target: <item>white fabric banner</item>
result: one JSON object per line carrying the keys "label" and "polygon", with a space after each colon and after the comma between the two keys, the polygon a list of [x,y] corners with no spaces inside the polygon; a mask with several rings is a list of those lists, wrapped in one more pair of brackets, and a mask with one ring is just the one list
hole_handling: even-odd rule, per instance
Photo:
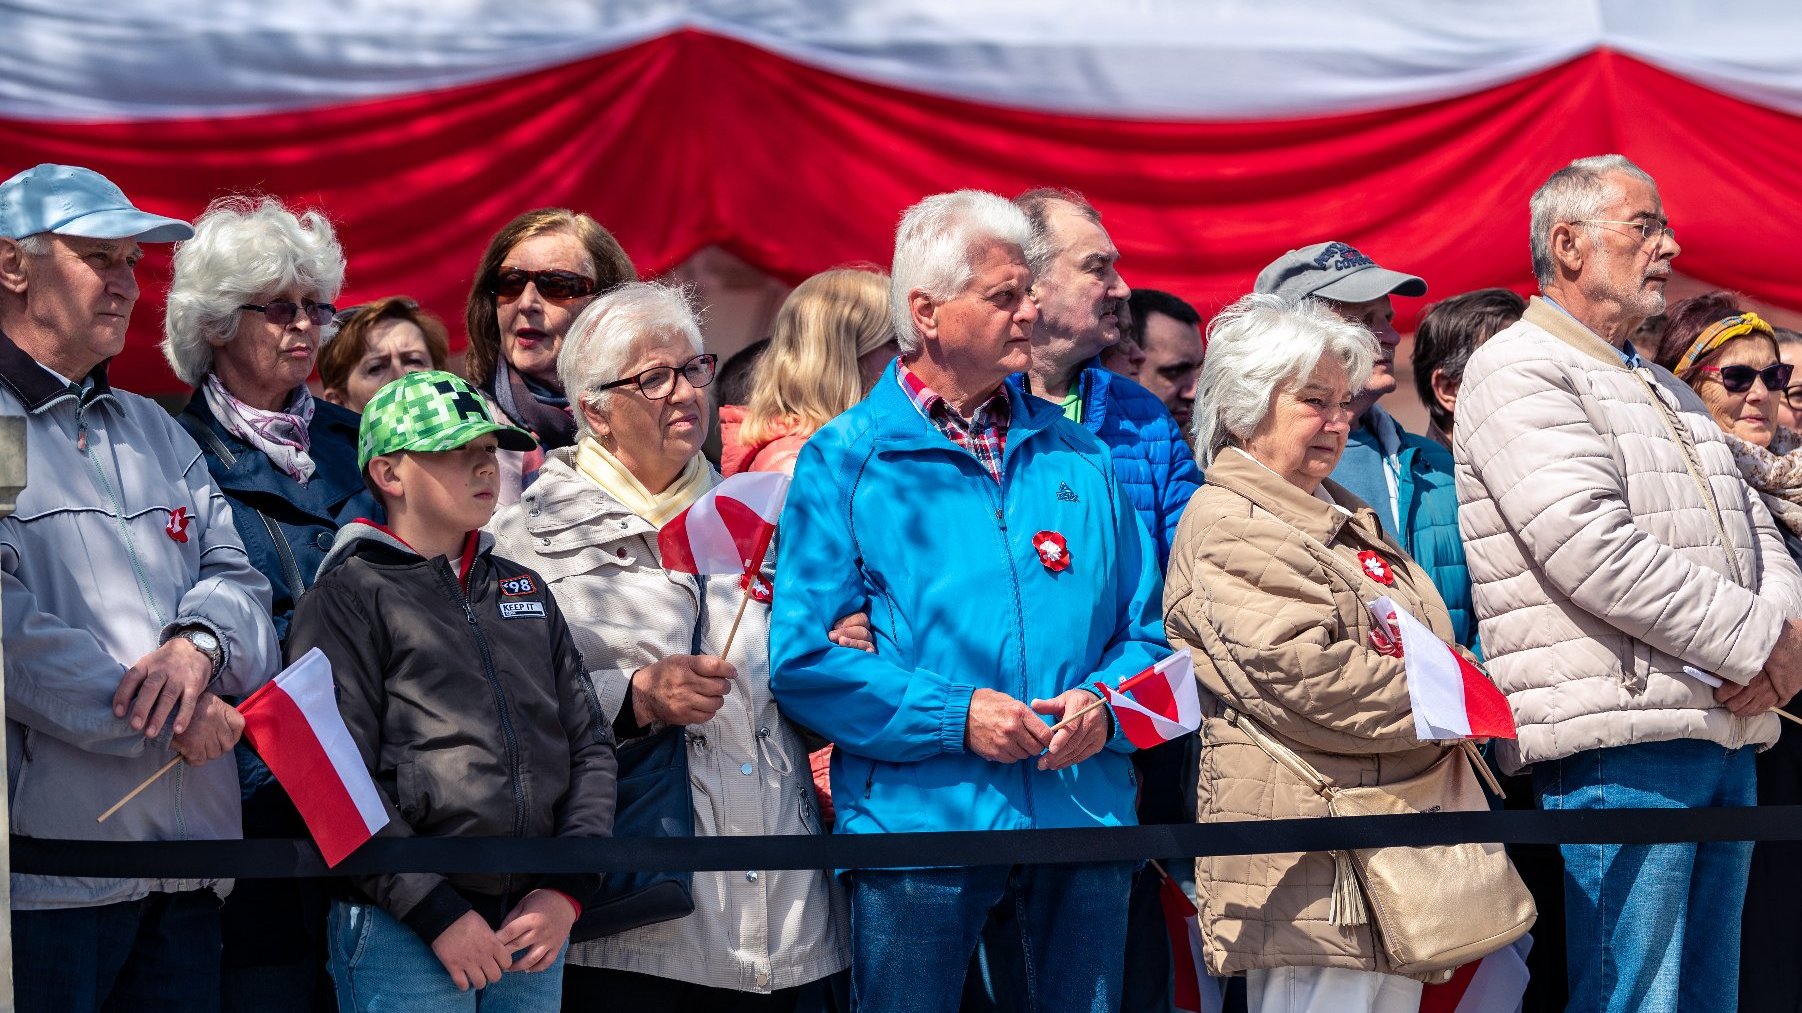
{"label": "white fabric banner", "polygon": [[1407,105],[1481,90],[1606,46],[1635,55],[1718,90],[1802,114],[1802,63],[1793,54],[1802,32],[1802,5],[1778,0],[1677,0],[1652,5],[1639,0],[1366,0],[1124,0],[1111,4],[1050,0],[602,0],[162,0],[150,5],[137,0],[0,0],[0,117],[76,121],[244,114],[327,105],[502,78],[603,53],[686,28],[716,33],[856,78],[988,103],[1118,118],[1233,120],[1315,115]]}

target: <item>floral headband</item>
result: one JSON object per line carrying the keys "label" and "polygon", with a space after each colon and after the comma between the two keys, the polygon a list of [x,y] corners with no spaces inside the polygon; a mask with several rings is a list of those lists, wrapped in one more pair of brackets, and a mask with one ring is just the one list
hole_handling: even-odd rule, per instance
{"label": "floral headband", "polygon": [[1748,311],[1721,320],[1705,328],[1676,364],[1673,372],[1681,376],[1698,362],[1734,338],[1754,333],[1761,333],[1774,339],[1772,326],[1754,312]]}

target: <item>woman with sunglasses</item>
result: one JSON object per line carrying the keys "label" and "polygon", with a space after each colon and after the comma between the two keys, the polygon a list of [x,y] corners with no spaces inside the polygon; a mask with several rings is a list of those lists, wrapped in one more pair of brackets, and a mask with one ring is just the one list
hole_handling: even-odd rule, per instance
{"label": "woman with sunglasses", "polygon": [[494,235],[480,261],[467,304],[466,376],[514,424],[535,434],[541,449],[532,453],[501,452],[500,506],[513,502],[534,477],[545,452],[573,444],[576,420],[557,373],[558,354],[571,323],[596,295],[637,278],[634,267],[617,240],[591,217],[562,208],[542,208],[519,215]]}
{"label": "woman with sunglasses", "polygon": [[[1687,299],[1669,309],[1660,354],[1671,356],[1672,370],[1698,392],[1725,434],[1744,478],[1761,496],[1777,522],[1791,556],[1802,563],[1802,434],[1778,424],[1794,366],[1783,361],[1783,348],[1773,328],[1754,312],[1743,311],[1733,293],[1718,291]],[[1802,993],[1802,967],[1793,958],[1802,947],[1802,929],[1793,916],[1791,900],[1802,887],[1802,843],[1760,841],[1754,849],[1742,922],[1740,1002],[1743,1009],[1791,1008]],[[1759,805],[1802,804],[1802,731],[1786,721],[1777,744],[1756,756]]]}
{"label": "woman with sunglasses", "polygon": [[[321,348],[334,335],[334,305],[345,275],[344,254],[329,222],[318,210],[296,215],[274,199],[233,197],[216,202],[196,221],[194,238],[177,245],[165,318],[163,351],[177,376],[198,389],[177,419],[200,445],[208,471],[233,508],[234,525],[254,566],[270,581],[275,631],[285,638],[295,603],[312,581],[342,522],[375,511],[357,465],[358,415],[312,396],[306,384]],[[329,1002],[329,987],[314,994],[323,960],[325,894],[309,880],[241,880],[224,906],[223,1010],[310,1010],[318,999]],[[287,797],[247,745],[238,746],[245,837],[298,837],[307,833]]]}
{"label": "woman with sunglasses", "polygon": [[[572,324],[559,358],[559,374],[577,412],[578,441],[548,454],[535,484],[491,521],[496,551],[543,574],[566,616],[606,717],[622,745],[672,726],[683,726],[696,835],[817,834],[819,827],[804,745],[777,709],[769,687],[767,574],[757,583],[725,657],[720,656],[745,594],[738,579],[692,577],[664,569],[658,545],[658,530],[721,479],[701,455],[717,359],[703,352],[699,327],[682,290],[643,283],[624,285],[596,299]],[[563,1010],[599,1013],[613,1009],[790,1011],[804,987],[848,966],[848,939],[843,900],[828,872],[752,870],[693,874],[693,914],[572,945],[565,970]]]}

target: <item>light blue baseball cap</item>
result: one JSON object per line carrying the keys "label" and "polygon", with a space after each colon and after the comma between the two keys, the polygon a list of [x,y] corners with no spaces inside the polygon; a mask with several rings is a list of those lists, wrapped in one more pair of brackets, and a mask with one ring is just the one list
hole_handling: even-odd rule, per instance
{"label": "light blue baseball cap", "polygon": [[133,206],[119,187],[97,172],[83,167],[45,163],[23,171],[0,184],[0,238],[17,239],[41,233],[100,239],[133,238],[141,242],[173,242],[191,238],[195,232],[188,222],[144,212]]}

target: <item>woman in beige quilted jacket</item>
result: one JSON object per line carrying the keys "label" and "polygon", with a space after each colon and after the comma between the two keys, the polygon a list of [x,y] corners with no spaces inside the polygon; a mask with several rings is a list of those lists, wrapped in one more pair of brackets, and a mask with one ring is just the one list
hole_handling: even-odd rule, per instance
{"label": "woman in beige quilted jacket", "polygon": [[[698,578],[662,568],[657,530],[720,480],[699,453],[708,418],[706,387],[713,378],[714,358],[704,352],[694,316],[680,290],[634,282],[599,297],[572,325],[559,358],[558,370],[578,409],[578,442],[549,454],[536,482],[491,522],[498,549],[541,573],[568,619],[605,716],[622,742],[674,725],[685,725],[695,830],[699,836],[814,834],[820,829],[805,747],[777,708],[768,686],[768,596],[751,601],[724,657],[719,656],[741,601],[740,584],[733,578]],[[849,965],[845,901],[828,871],[695,872],[691,915],[572,945],[565,973],[564,1010],[792,1010],[804,989]]]}
{"label": "woman in beige quilted jacket", "polygon": [[[1446,747],[1417,740],[1401,660],[1365,603],[1386,594],[1449,641],[1451,617],[1429,578],[1382,530],[1370,507],[1327,478],[1339,460],[1352,420],[1351,399],[1369,374],[1376,348],[1371,335],[1311,302],[1292,310],[1266,296],[1248,296],[1215,320],[1198,389],[1195,443],[1207,475],[1180,524],[1166,582],[1165,624],[1172,647],[1192,647],[1205,696],[1198,819],[1224,821],[1325,816],[1326,802],[1250,740],[1239,722],[1254,721],[1340,786],[1383,784],[1414,777],[1440,759]],[[1412,1013],[1419,1008],[1421,982],[1389,973],[1370,926],[1334,910],[1335,862],[1330,852],[1216,857],[1197,860],[1197,881],[1207,966],[1216,975],[1246,972],[1251,1013]]]}

